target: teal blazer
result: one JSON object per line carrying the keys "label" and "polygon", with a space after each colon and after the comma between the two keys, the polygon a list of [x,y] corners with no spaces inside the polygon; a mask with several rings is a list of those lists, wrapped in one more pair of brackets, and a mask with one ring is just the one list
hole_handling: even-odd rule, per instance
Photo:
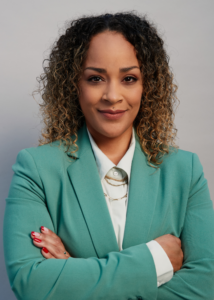
{"label": "teal blazer", "polygon": [[[136,145],[132,164],[127,215],[122,251],[119,250],[111,220],[103,192],[95,160],[85,124],[78,132],[78,151],[73,155],[65,153],[64,147],[57,141],[51,144],[21,150],[13,167],[14,173],[6,203],[3,232],[5,262],[11,287],[18,300],[96,300],[100,299],[111,300],[129,299],[168,300],[186,299],[191,300],[204,299],[214,300],[214,211],[208,188],[207,181],[204,177],[202,166],[197,155],[188,151],[178,150],[166,156],[158,171],[148,165],[145,155],[140,146],[136,132]],[[171,234],[181,238],[184,255],[184,261],[182,267],[169,282],[158,288],[154,261],[146,243],[164,234]],[[47,259],[42,256],[41,250],[34,245],[30,236],[32,231],[40,232],[40,226],[46,226],[60,237],[69,253],[73,256],[68,259]]]}

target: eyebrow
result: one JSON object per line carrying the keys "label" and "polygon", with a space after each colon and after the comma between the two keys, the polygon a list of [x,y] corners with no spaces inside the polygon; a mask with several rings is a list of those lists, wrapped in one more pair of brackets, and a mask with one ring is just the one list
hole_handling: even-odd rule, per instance
{"label": "eyebrow", "polygon": [[[84,71],[88,69],[96,71],[99,73],[107,73],[106,69],[100,68],[90,67],[88,67],[84,69]],[[132,69],[136,68],[140,69],[139,68],[138,66],[130,66],[132,67],[120,68],[119,71],[122,72],[127,72]]]}

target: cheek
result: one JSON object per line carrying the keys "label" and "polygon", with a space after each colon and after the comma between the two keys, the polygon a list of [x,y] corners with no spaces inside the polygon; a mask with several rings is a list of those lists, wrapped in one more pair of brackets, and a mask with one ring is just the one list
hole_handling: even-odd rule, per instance
{"label": "cheek", "polygon": [[128,97],[129,101],[128,101],[130,105],[133,109],[138,109],[140,106],[142,95],[142,91],[143,91],[142,87],[137,88],[139,89],[135,89],[129,93]]}
{"label": "cheek", "polygon": [[86,110],[86,108],[88,109],[93,106],[96,105],[100,98],[101,97],[99,91],[95,89],[93,89],[89,87],[86,87],[82,89],[79,97],[80,107],[81,105],[83,112],[85,107]]}

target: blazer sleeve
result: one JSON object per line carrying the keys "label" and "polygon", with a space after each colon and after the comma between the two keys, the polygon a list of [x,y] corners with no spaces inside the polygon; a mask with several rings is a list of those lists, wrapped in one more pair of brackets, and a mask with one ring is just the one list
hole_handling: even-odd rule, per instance
{"label": "blazer sleeve", "polygon": [[201,299],[206,300],[214,300],[214,217],[213,204],[210,198],[207,181],[204,177],[203,169],[198,157],[197,154],[193,153],[192,173],[192,177],[185,220],[181,235],[182,249],[184,253],[184,259],[182,268],[174,274],[173,278],[167,283],[158,289],[158,300],[179,300],[184,299],[193,300],[197,300]]}
{"label": "blazer sleeve", "polygon": [[45,190],[40,177],[33,157],[28,150],[24,149],[18,153],[16,162],[12,167],[14,172],[6,204],[3,227],[4,254],[7,272],[11,288],[19,300],[36,300],[40,299],[45,300],[67,300],[72,299],[79,300],[106,299],[110,300],[129,299],[148,299],[152,300],[157,298],[157,282],[155,266],[152,256],[146,244],[141,244],[131,247],[119,252],[111,252],[107,254],[105,258],[99,259],[95,257],[86,258],[48,259],[44,258],[40,249],[33,244],[31,237],[31,231],[40,231],[40,226],[45,226],[54,231],[54,227],[45,200]]}

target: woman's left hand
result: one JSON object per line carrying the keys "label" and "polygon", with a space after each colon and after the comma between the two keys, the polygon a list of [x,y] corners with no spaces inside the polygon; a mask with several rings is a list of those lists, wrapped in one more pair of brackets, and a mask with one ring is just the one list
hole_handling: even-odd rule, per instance
{"label": "woman's left hand", "polygon": [[[67,259],[72,256],[66,251],[64,246],[60,238],[54,232],[47,228],[43,226],[41,226],[41,233],[36,232],[32,231],[31,234],[32,239],[33,237],[33,242],[36,247],[42,248],[42,254],[45,258],[50,259],[48,258],[63,259]],[[66,254],[63,253],[66,252]]]}

